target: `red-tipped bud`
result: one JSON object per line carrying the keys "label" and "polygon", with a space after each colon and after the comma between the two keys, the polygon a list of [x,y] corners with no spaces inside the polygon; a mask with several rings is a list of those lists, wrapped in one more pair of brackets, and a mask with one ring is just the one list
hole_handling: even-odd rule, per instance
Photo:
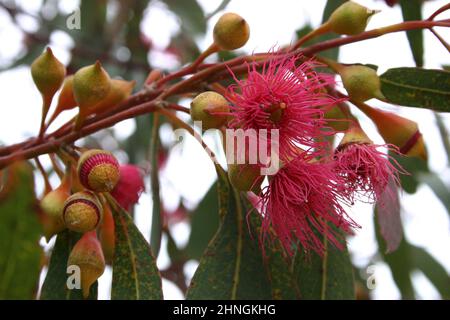
{"label": "red-tipped bud", "polygon": [[191,108],[190,113],[193,121],[202,121],[202,128],[205,130],[213,128],[219,128],[227,122],[228,118],[226,114],[227,112],[228,114],[230,110],[228,101],[221,95],[215,92],[211,91],[207,91],[202,93],[195,97],[191,103]]}
{"label": "red-tipped bud", "polygon": [[85,233],[75,245],[70,254],[68,260],[68,266],[77,266],[80,268],[81,276],[81,286],[83,293],[83,297],[86,299],[89,295],[90,288],[95,281],[102,275],[105,269],[105,260],[100,243],[97,238],[95,231]]}
{"label": "red-tipped bud", "polygon": [[65,202],[63,212],[63,218],[67,228],[74,231],[84,233],[95,229],[99,224],[102,219],[103,212],[101,203],[95,194],[89,191],[84,191],[73,194]]}
{"label": "red-tipped bud", "polygon": [[85,188],[98,192],[109,192],[113,190],[119,180],[120,176],[119,165],[115,157],[109,152],[97,149],[93,149],[83,153],[78,162],[77,170],[79,179],[81,183]]}
{"label": "red-tipped bud", "polygon": [[121,165],[119,169],[120,171],[120,178],[115,188],[111,191],[111,195],[114,197],[121,207],[128,211],[130,210],[133,205],[137,203],[141,194],[145,189],[143,178],[143,174],[142,170],[138,167],[133,165]]}
{"label": "red-tipped bud", "polygon": [[405,155],[418,157],[426,161],[427,159],[427,153],[423,138],[417,123],[411,120],[402,117],[390,112],[388,112],[373,108],[365,104],[358,104],[357,106],[374,122],[381,136],[382,136],[386,143],[392,144],[398,147],[400,152]]}

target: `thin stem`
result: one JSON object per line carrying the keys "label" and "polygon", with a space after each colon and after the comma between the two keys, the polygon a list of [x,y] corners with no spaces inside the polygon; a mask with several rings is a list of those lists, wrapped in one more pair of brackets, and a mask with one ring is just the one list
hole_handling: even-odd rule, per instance
{"label": "thin stem", "polygon": [[48,155],[51,161],[53,168],[55,172],[61,180],[64,176],[64,173],[62,169],[59,166],[55,157],[55,154],[53,153],[49,153]]}
{"label": "thin stem", "polygon": [[51,185],[49,181],[49,177],[48,177],[47,173],[41,163],[37,156],[36,158],[34,158],[37,168],[40,172],[44,180],[44,195],[45,195],[52,191],[52,189]]}
{"label": "thin stem", "polygon": [[441,43],[447,50],[450,54],[450,44],[443,39],[433,28],[428,29],[430,30]]}
{"label": "thin stem", "polygon": [[151,169],[150,178],[152,193],[153,208],[152,213],[152,222],[150,243],[154,254],[157,258],[160,248],[162,233],[161,205],[160,191],[159,172],[158,161],[159,139],[158,131],[159,127],[159,114],[155,113],[153,116],[153,121],[151,134],[150,151],[150,155]]}
{"label": "thin stem", "polygon": [[320,26],[316,29],[313,30],[298,40],[297,41],[292,47],[293,51],[299,48],[305,43],[310,40],[316,37],[324,34],[329,32],[330,31],[330,27],[328,22],[325,22]]}

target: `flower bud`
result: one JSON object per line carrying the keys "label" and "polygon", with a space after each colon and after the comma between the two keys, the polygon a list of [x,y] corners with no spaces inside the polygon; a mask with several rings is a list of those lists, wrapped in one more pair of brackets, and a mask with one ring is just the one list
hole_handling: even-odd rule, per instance
{"label": "flower bud", "polygon": [[73,81],[73,88],[75,99],[79,105],[80,111],[83,110],[88,109],[94,106],[102,100],[106,98],[111,88],[111,80],[107,72],[104,70],[99,61],[98,60],[95,64],[88,66],[82,68],[75,73]]}
{"label": "flower bud", "polygon": [[114,256],[115,242],[115,225],[110,206],[108,204],[104,204],[103,208],[104,210],[102,223],[99,230],[99,237],[105,258],[105,260],[108,264],[112,264]]}
{"label": "flower bud", "polygon": [[55,57],[51,49],[49,47],[31,64],[31,72],[33,80],[36,86],[40,92],[45,102],[49,107],[52,99],[54,95],[60,87],[63,82],[66,72],[65,66]]}
{"label": "flower bud", "polygon": [[101,204],[95,194],[89,191],[81,191],[70,196],[65,202],[63,210],[63,218],[67,228],[74,231],[84,233],[95,229],[101,221],[103,212]]}
{"label": "flower bud", "polygon": [[119,165],[115,157],[109,152],[97,149],[93,149],[83,153],[78,162],[77,169],[79,180],[84,187],[95,192],[109,192],[114,189],[120,177]]}
{"label": "flower bud", "polygon": [[344,147],[349,144],[355,143],[360,144],[373,144],[372,140],[371,140],[358,124],[354,124],[350,126],[350,127],[346,132],[339,145],[337,148],[339,151],[339,149]]}
{"label": "flower bud", "polygon": [[330,30],[338,34],[345,35],[355,35],[365,31],[369,18],[378,11],[371,10],[352,1],[348,1],[343,4],[334,11],[327,22]]}
{"label": "flower bud", "polygon": [[418,157],[426,161],[427,159],[427,153],[423,138],[417,123],[411,120],[404,118],[393,113],[373,108],[365,104],[357,104],[358,108],[366,114],[374,123],[386,143],[392,144],[398,147],[401,153],[407,156],[413,156]]}
{"label": "flower bud", "polygon": [[237,49],[245,45],[249,38],[250,32],[249,26],[245,19],[238,15],[234,13],[224,13],[215,25],[213,31],[214,42],[220,49],[225,50],[232,50]]}
{"label": "flower bud", "polygon": [[349,95],[351,99],[363,102],[370,99],[375,98],[383,100],[385,99],[381,91],[381,85],[380,80],[375,70],[369,67],[361,65],[342,66],[342,64],[338,70],[338,71],[342,79],[343,84]]}
{"label": "flower bud", "polygon": [[100,243],[97,238],[95,231],[85,233],[75,245],[72,250],[68,259],[68,266],[77,266],[80,268],[81,276],[81,285],[84,299],[88,298],[91,285],[102,275],[105,269],[105,260]]}
{"label": "flower bud", "polygon": [[64,179],[59,187],[54,190],[49,192],[42,199],[40,205],[42,210],[49,216],[53,218],[62,220],[62,212],[64,208],[64,203],[70,195],[70,187],[68,179]]}
{"label": "flower bud", "polygon": [[253,164],[228,164],[228,175],[230,182],[237,190],[242,191],[252,191],[256,194],[259,194],[261,185],[265,177],[261,175],[261,169],[259,165]]}
{"label": "flower bud", "polygon": [[191,117],[193,121],[201,121],[203,130],[214,128],[219,128],[225,124],[228,119],[226,113],[230,112],[229,104],[227,100],[221,95],[215,92],[211,91],[207,91],[202,93],[195,97],[191,103],[191,107],[190,111]]}
{"label": "flower bud", "polygon": [[99,113],[105,111],[109,108],[113,107],[126,99],[130,96],[135,85],[137,81],[128,81],[117,79],[111,79],[111,89],[106,97],[102,100],[96,105],[92,108],[92,112]]}

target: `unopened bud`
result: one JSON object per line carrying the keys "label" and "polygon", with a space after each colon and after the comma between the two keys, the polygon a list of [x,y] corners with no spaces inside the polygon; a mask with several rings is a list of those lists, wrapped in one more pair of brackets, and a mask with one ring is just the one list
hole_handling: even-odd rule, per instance
{"label": "unopened bud", "polygon": [[213,32],[214,42],[220,49],[225,50],[232,50],[237,49],[245,45],[249,38],[250,32],[249,26],[245,19],[237,14],[233,13],[224,13],[220,18],[216,24],[215,24]]}
{"label": "unopened bud", "polygon": [[106,98],[111,88],[111,80],[107,72],[103,68],[98,60],[95,64],[88,66],[82,68],[75,73],[73,81],[73,88],[75,99],[79,106],[80,110],[88,109],[94,106],[102,100]]}
{"label": "unopened bud", "polygon": [[112,191],[119,180],[120,176],[119,164],[114,156],[108,151],[96,149],[92,149],[83,153],[78,162],[77,170],[79,179],[81,183],[85,188],[98,192],[108,192]]}
{"label": "unopened bud", "polygon": [[348,1],[343,4],[334,11],[331,15],[327,23],[331,31],[339,34],[346,35],[355,35],[364,32],[371,16],[378,12],[374,10],[371,10],[352,1]]}
{"label": "unopened bud", "polygon": [[351,99],[363,102],[370,99],[375,98],[383,100],[385,99],[381,91],[381,84],[380,79],[377,74],[375,70],[369,67],[361,65],[341,66],[338,70],[337,70],[341,77],[343,82],[343,84],[349,95]]}
{"label": "unopened bud", "polygon": [[89,191],[81,191],[83,192],[78,192],[69,197],[65,202],[63,212],[63,218],[67,228],[74,231],[84,233],[95,229],[99,224],[102,218],[103,211],[102,206],[95,194]]}
{"label": "unopened bud", "polygon": [[207,91],[196,96],[191,103],[191,107],[190,111],[191,117],[193,121],[202,121],[202,128],[205,130],[213,128],[219,128],[227,122],[228,118],[227,114],[230,110],[228,101],[221,95],[215,92],[211,91]]}
{"label": "unopened bud", "polygon": [[261,174],[261,169],[259,165],[253,164],[228,164],[228,175],[230,182],[237,190],[242,191],[252,191],[256,194],[260,193],[260,188],[264,178]]}
{"label": "unopened bud", "polygon": [[84,234],[78,241],[73,248],[68,259],[68,266],[77,266],[80,268],[81,276],[81,286],[83,293],[83,297],[86,299],[89,295],[90,288],[95,281],[102,275],[105,269],[105,260],[100,243],[97,238],[95,231],[92,231]]}

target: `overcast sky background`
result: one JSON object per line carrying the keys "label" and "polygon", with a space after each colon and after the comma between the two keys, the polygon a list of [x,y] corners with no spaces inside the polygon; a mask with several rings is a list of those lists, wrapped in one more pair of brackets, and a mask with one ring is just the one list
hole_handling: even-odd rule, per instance
{"label": "overcast sky background", "polygon": [[[326,0],[297,1],[293,0],[264,0],[252,1],[232,0],[226,10],[238,13],[248,21],[251,29],[250,40],[241,51],[246,53],[266,51],[274,46],[286,44],[292,41],[295,31],[308,22],[318,27]],[[20,67],[0,74],[0,143],[11,144],[35,135],[38,130],[41,111],[40,95],[34,87],[28,67]],[[415,195],[402,194],[402,216],[406,231],[406,237],[412,244],[426,248],[450,273],[450,225],[447,212],[427,186],[421,186]],[[174,149],[161,177],[162,195],[169,210],[177,207],[181,196],[189,201],[186,206],[194,208],[215,179],[215,170],[194,138],[188,138]],[[414,66],[405,33],[396,33],[361,43],[341,47],[340,61],[346,63],[371,63],[379,66],[379,74],[391,67]],[[428,147],[430,167],[435,171],[450,185],[450,172],[432,112],[411,108],[399,108],[376,101],[369,101],[370,105],[396,111],[401,115],[418,122]],[[352,208],[351,215],[363,227],[349,242],[349,248],[354,263],[361,266],[367,264],[377,249],[372,223],[372,208],[368,205],[358,204]],[[164,4],[155,0],[145,14],[142,29],[158,48],[163,49],[169,42],[170,36],[176,33],[179,27],[179,21],[173,14],[167,11]],[[0,64],[19,54],[21,47],[21,32],[14,27],[6,14],[0,10]],[[400,295],[394,284],[388,267],[383,263],[375,263],[376,288],[370,293],[374,299],[398,299]],[[368,29],[402,22],[400,7],[389,8],[382,1],[360,0],[356,2],[382,11],[371,19]],[[450,55],[429,32],[425,32],[425,68],[438,68],[445,64],[450,64]],[[136,209],[136,224],[148,240],[151,226],[151,197],[147,190]],[[64,32],[54,32],[51,45],[56,56],[63,62],[69,61],[72,41]],[[421,299],[439,299],[439,294],[421,272],[414,273],[414,285]],[[186,245],[190,230],[187,223],[179,223],[172,232],[179,246]],[[163,58],[156,50],[148,54],[154,65],[174,69],[178,67],[172,59]],[[115,133],[123,139],[134,131],[134,121],[127,120],[114,126]],[[109,283],[112,271],[108,269],[100,280],[99,299],[109,298]],[[383,143],[373,125],[359,112],[354,110],[360,117],[363,126],[375,142]],[[165,299],[181,299],[182,295],[176,286],[163,280]],[[198,40],[203,50],[211,43],[212,29],[220,14],[209,19],[207,36]],[[436,0],[425,3],[425,18],[449,1]],[[211,12],[220,4],[221,0],[198,0],[206,13]],[[78,6],[78,1],[59,1],[60,9],[69,14]],[[27,11],[34,12],[40,7],[42,1],[18,1]],[[158,267],[163,268],[169,264],[167,253],[162,251],[158,260]],[[215,135],[206,137],[206,142],[221,155]],[[27,30],[34,30],[36,23],[31,19],[23,18],[21,24]],[[56,121],[52,128],[56,128],[75,114],[68,112]],[[194,260],[186,265],[186,273],[190,278],[198,265]],[[170,129],[162,127],[163,143],[173,139]],[[104,148],[115,149],[114,142],[104,141]],[[438,29],[444,38],[450,39],[450,31]],[[444,115],[445,124],[450,128],[450,116]],[[126,154],[116,153],[120,160],[126,161]],[[449,14],[444,14],[439,18],[449,18]],[[46,157],[41,159],[48,165]],[[51,246],[43,242],[47,249]],[[41,188],[43,182],[37,181]]]}

